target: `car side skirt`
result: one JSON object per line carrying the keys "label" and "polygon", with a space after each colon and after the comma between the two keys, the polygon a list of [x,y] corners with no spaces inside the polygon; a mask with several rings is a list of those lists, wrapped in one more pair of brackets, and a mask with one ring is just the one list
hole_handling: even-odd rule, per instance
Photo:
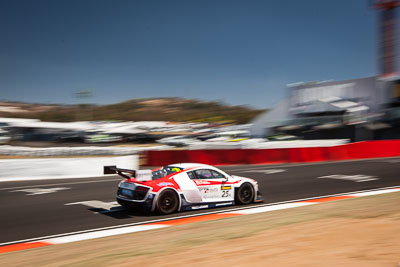
{"label": "car side skirt", "polygon": [[202,209],[210,208],[214,208],[232,205],[236,205],[234,201],[213,202],[195,203],[191,203],[186,200],[183,194],[181,194],[181,206],[179,210],[180,211],[186,211]]}

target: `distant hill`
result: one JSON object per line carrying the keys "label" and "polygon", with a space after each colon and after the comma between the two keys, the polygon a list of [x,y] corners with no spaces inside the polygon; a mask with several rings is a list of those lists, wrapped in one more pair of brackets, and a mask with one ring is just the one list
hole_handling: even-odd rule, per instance
{"label": "distant hill", "polygon": [[164,121],[193,122],[219,122],[246,123],[266,110],[254,109],[244,106],[232,106],[216,101],[203,101],[190,99],[176,98],[153,98],[149,99],[134,99],[114,104],[108,105],[50,105],[15,102],[0,102],[0,117],[34,118],[46,121],[57,121],[62,122],[82,120],[110,120],[153,121],[157,120]]}

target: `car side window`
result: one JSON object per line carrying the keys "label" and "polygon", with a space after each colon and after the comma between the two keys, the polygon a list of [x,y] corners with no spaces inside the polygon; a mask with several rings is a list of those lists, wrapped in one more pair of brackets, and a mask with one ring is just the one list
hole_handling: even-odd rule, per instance
{"label": "car side window", "polygon": [[213,176],[210,170],[206,169],[202,169],[198,170],[195,170],[194,172],[196,176],[196,179],[212,179],[213,177]]}
{"label": "car side window", "polygon": [[189,178],[192,179],[197,179],[195,173],[192,171],[188,172],[187,173]]}
{"label": "car side window", "polygon": [[225,176],[219,172],[214,170],[204,169],[199,169],[201,170],[196,170],[192,172],[188,172],[188,175],[190,179],[206,179],[221,178],[225,178]]}
{"label": "car side window", "polygon": [[211,172],[213,176],[213,178],[225,178],[225,176],[219,172],[215,171],[216,170],[211,170]]}

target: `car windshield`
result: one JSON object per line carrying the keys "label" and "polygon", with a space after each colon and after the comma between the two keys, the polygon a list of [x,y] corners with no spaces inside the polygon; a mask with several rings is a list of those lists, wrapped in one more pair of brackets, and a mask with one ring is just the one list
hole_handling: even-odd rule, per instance
{"label": "car windshield", "polygon": [[183,168],[172,166],[165,166],[161,168],[156,170],[152,171],[152,180],[160,179],[161,178],[173,173],[178,172],[183,170]]}

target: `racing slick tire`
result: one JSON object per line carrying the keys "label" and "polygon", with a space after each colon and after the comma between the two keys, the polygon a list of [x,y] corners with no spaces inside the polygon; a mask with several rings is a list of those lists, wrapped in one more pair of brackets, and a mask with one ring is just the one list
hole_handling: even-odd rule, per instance
{"label": "racing slick tire", "polygon": [[176,212],[178,208],[179,204],[179,198],[177,194],[172,190],[171,189],[167,189],[161,193],[157,199],[156,208],[156,212],[163,215],[170,214]]}
{"label": "racing slick tire", "polygon": [[240,205],[244,205],[252,203],[254,200],[255,191],[253,187],[250,183],[244,183],[236,190],[235,195],[235,203]]}

